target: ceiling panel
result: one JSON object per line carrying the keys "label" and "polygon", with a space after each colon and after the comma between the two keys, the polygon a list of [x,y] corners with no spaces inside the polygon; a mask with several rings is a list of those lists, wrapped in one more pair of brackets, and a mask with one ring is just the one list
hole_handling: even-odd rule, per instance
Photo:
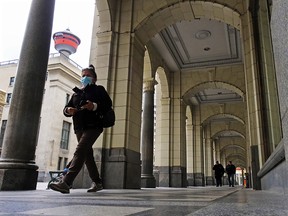
{"label": "ceiling panel", "polygon": [[198,20],[178,22],[164,29],[152,39],[152,42],[171,70],[172,71],[176,71],[199,67],[204,67],[217,65],[241,63],[242,59],[239,31],[232,27],[224,23],[214,20],[200,19]]}

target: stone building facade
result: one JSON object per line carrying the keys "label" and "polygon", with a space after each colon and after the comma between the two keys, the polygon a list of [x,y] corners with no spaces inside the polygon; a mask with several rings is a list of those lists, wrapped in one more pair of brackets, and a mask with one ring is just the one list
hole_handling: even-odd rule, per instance
{"label": "stone building facade", "polygon": [[[49,171],[62,170],[72,157],[77,143],[77,141],[73,130],[72,119],[64,116],[62,111],[68,99],[73,93],[72,88],[79,86],[81,70],[79,66],[61,54],[51,54],[49,60],[43,100],[42,105],[42,109],[39,124],[39,128],[35,158],[36,163],[38,166],[38,181],[50,181]],[[2,147],[3,138],[6,124],[9,119],[9,113],[11,100],[13,96],[13,89],[16,78],[17,78],[16,71],[18,60],[13,60],[0,63],[0,89],[4,90],[6,94],[3,94],[1,98],[1,104],[3,108],[3,113],[1,119],[1,125],[0,146]]]}
{"label": "stone building facade", "polygon": [[[0,89],[0,119],[1,119],[3,111],[3,110],[5,103],[5,98],[6,94],[5,91],[4,91]],[[1,147],[0,149],[0,155],[1,153]]]}

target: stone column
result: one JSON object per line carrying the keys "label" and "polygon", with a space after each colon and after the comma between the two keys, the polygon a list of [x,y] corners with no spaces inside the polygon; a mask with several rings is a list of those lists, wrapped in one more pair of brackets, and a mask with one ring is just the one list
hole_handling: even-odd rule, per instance
{"label": "stone column", "polygon": [[170,131],[171,123],[170,119],[171,105],[171,99],[169,98],[162,98],[161,103],[157,104],[156,111],[157,116],[156,119],[156,132],[155,155],[155,165],[158,170],[159,174],[159,186],[162,187],[169,187],[170,185],[170,154],[171,150],[170,137]]}
{"label": "stone column", "polygon": [[192,114],[193,130],[193,143],[194,153],[193,157],[194,163],[194,186],[205,186],[204,175],[204,161],[203,142],[203,129],[201,124],[200,113],[200,107],[198,106],[193,106]]}
{"label": "stone column", "polygon": [[53,19],[55,0],[33,0],[32,2],[21,51],[17,72],[17,76],[13,93],[3,145],[0,162],[0,190],[31,190],[36,189],[38,172],[38,168],[34,161],[37,139],[40,115],[42,103],[48,61]]}
{"label": "stone column", "polygon": [[186,127],[186,132],[187,146],[186,150],[187,148],[186,156],[187,154],[187,182],[188,186],[194,186],[194,179],[193,175],[194,171],[193,166],[194,168],[193,154],[194,150],[193,141],[193,129],[192,120],[191,118],[187,120]]}
{"label": "stone column", "polygon": [[156,188],[156,183],[155,179],[153,175],[153,150],[154,144],[153,140],[154,128],[154,86],[155,82],[154,79],[144,80],[143,92],[144,90],[143,99],[143,113],[142,117],[141,140],[141,157],[142,161],[141,174],[141,187],[148,188]]}
{"label": "stone column", "polygon": [[205,168],[205,173],[206,185],[213,185],[214,181],[213,174],[212,175],[213,167],[213,151],[212,147],[211,130],[211,126],[210,124],[205,127],[205,139],[204,143],[205,147],[205,152],[204,150],[205,158],[204,162]]}

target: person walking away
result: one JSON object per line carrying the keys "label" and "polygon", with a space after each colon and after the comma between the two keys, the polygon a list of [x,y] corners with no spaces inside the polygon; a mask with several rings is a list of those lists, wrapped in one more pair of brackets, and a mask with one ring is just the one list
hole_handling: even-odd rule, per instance
{"label": "person walking away", "polygon": [[232,187],[230,186],[234,187],[234,177],[236,172],[236,168],[235,165],[232,164],[232,160],[231,162],[230,160],[226,167],[226,172],[228,176],[228,179],[229,187]]}
{"label": "person walking away", "polygon": [[80,89],[76,87],[73,89],[74,93],[68,103],[63,110],[64,115],[68,117],[72,117],[73,121],[74,131],[76,135],[78,143],[69,167],[67,173],[60,182],[50,184],[50,189],[63,193],[70,193],[70,189],[72,186],[74,180],[82,168],[84,164],[86,165],[89,175],[93,182],[91,188],[89,188],[87,192],[95,192],[103,189],[102,182],[94,159],[92,146],[103,131],[103,129],[100,116],[112,107],[112,103],[111,99],[103,86],[96,85],[97,77],[94,66],[90,65],[89,67],[82,70],[82,76],[81,80],[82,86]]}
{"label": "person walking away", "polygon": [[213,167],[214,172],[216,181],[216,187],[222,186],[222,178],[224,174],[224,167],[222,166],[223,165],[218,162],[220,161],[216,161],[216,163]]}

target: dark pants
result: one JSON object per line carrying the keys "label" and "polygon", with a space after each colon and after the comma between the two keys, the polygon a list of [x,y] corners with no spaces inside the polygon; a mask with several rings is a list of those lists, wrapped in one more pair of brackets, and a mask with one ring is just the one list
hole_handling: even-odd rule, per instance
{"label": "dark pants", "polygon": [[216,182],[216,186],[219,187],[217,186],[222,186],[222,176],[215,176]]}
{"label": "dark pants", "polygon": [[234,174],[228,174],[228,180],[229,186],[235,187],[234,186]]}
{"label": "dark pants", "polygon": [[76,148],[75,152],[70,164],[68,173],[65,176],[63,180],[69,185],[72,185],[73,182],[76,177],[82,168],[84,164],[86,165],[89,175],[93,182],[98,183],[102,183],[99,174],[94,158],[93,153],[93,149],[92,147],[96,140],[100,135],[103,131],[103,128],[92,128],[94,129],[90,129],[79,132],[76,133],[78,144]]}

